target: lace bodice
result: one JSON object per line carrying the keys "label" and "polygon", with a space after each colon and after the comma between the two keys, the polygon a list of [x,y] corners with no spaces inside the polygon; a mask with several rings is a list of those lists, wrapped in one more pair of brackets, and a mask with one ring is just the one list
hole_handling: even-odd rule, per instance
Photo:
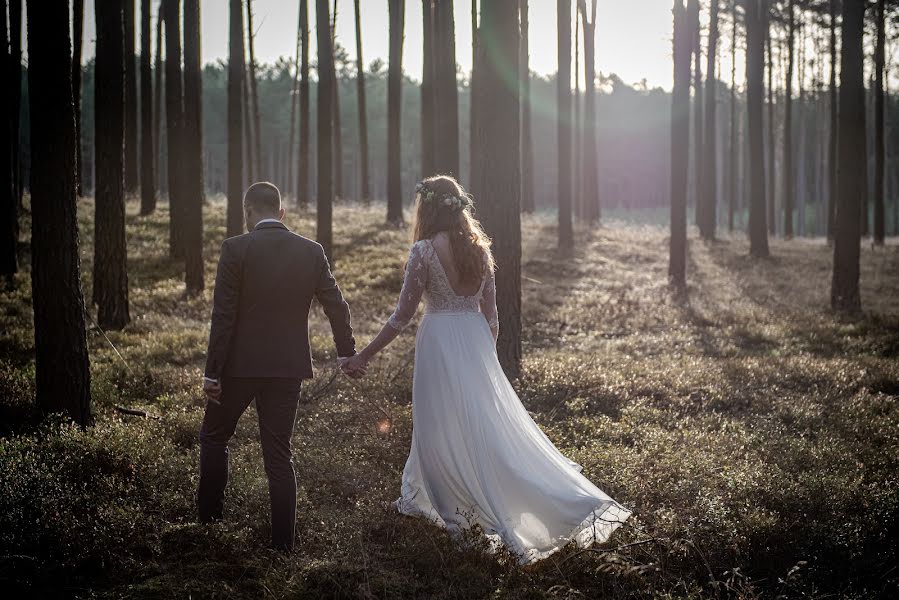
{"label": "lace bodice", "polygon": [[492,329],[498,326],[495,279],[492,269],[486,273],[476,294],[471,296],[459,296],[453,291],[448,278],[432,244],[431,240],[420,240],[411,247],[405,273],[403,286],[396,309],[387,323],[398,330],[405,328],[414,316],[422,297],[425,298],[425,313],[450,312],[482,312]]}

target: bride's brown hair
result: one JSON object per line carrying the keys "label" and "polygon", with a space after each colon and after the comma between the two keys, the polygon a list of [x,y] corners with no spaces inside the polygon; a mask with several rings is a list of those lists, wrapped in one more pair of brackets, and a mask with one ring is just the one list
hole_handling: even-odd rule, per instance
{"label": "bride's brown hair", "polygon": [[413,242],[431,238],[441,231],[448,235],[455,265],[461,280],[467,284],[479,281],[488,268],[492,270],[495,265],[490,247],[491,241],[476,218],[472,215],[473,203],[471,197],[452,176],[438,175],[423,180],[416,188],[416,204],[412,232]]}

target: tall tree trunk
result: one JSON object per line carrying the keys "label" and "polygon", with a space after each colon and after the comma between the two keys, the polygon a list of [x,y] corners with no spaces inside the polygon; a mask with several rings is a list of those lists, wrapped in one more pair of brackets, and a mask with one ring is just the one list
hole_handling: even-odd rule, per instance
{"label": "tall tree trunk", "polygon": [[476,143],[478,123],[477,118],[478,113],[477,64],[477,58],[479,41],[478,10],[478,0],[471,0],[471,8],[470,15],[472,35],[472,68],[470,76],[470,87],[469,91],[470,99],[469,140],[469,177],[471,182],[478,178],[477,171],[480,167],[479,156],[479,149]]}
{"label": "tall tree trunk", "polygon": [[[154,110],[153,117],[154,121],[153,128],[154,141],[153,158],[156,169],[156,176],[155,185],[162,186],[162,168],[163,164],[161,154],[161,130],[163,103],[163,71],[164,67],[162,59],[164,12],[163,7],[160,3],[157,14],[156,33],[156,53],[154,61],[154,85],[153,96]],[[154,198],[154,207],[157,202]]]}
{"label": "tall tree trunk", "polygon": [[598,168],[595,111],[596,111],[595,61],[595,35],[597,0],[593,0],[591,7],[591,14],[588,20],[586,0],[579,0],[579,5],[584,35],[585,104],[584,113],[584,126],[583,141],[584,151],[582,159],[583,199],[585,206],[585,215],[589,223],[596,224],[601,220],[601,208],[598,185]]}
{"label": "tall tree trunk", "polygon": [[500,322],[497,353],[506,375],[513,379],[520,374],[521,352],[521,288],[520,167],[519,136],[520,114],[518,73],[519,41],[518,0],[490,0],[481,3],[481,43],[479,47],[477,68],[481,71],[482,119],[477,141],[482,148],[481,157],[485,167],[479,170],[479,180],[475,181],[474,196],[481,200],[478,211],[485,229],[493,241],[493,252],[498,266],[496,276],[497,300]]}
{"label": "tall tree trunk", "polygon": [[249,63],[248,71],[250,104],[252,108],[253,146],[255,178],[263,178],[262,136],[257,79],[256,69],[253,21],[252,0],[247,0],[247,15]]}
{"label": "tall tree trunk", "polygon": [[687,0],[687,9],[691,30],[694,99],[693,110],[693,132],[694,146],[692,155],[694,176],[692,190],[692,202],[694,209],[694,222],[699,225],[699,198],[702,187],[702,162],[704,154],[702,149],[703,139],[703,86],[701,60],[702,56],[701,49],[700,7],[699,0]]}
{"label": "tall tree trunk", "polygon": [[[0,114],[3,118],[0,122],[0,237],[0,274],[3,278],[7,288],[12,289],[14,284],[14,276],[18,270],[17,248],[18,244],[18,200],[16,196],[12,151],[15,144],[12,133],[11,102],[12,94],[5,91],[0,94]],[[5,18],[7,6],[6,0],[0,0],[0,53],[0,72],[5,79],[5,67],[12,61],[8,51],[8,42],[7,23]]]}
{"label": "tall tree trunk", "polygon": [[371,198],[369,167],[369,155],[366,98],[364,61],[363,60],[360,6],[359,0],[354,0],[355,25],[357,76],[357,96],[359,127],[360,161],[360,178],[361,198],[364,203],[368,204]]}
{"label": "tall tree trunk", "polygon": [[859,190],[864,189],[864,181],[867,177],[866,166],[864,75],[864,59],[863,48],[865,0],[842,0],[841,58],[840,73],[838,164],[839,168],[835,227],[833,271],[831,291],[831,305],[834,310],[855,313],[861,310],[859,286],[860,225]]}
{"label": "tall tree trunk", "polygon": [[299,14],[295,49],[295,58],[294,65],[296,70],[292,82],[290,97],[290,119],[287,150],[287,157],[286,178],[282,192],[286,192],[286,194],[296,194],[295,183],[293,176],[294,154],[296,126],[296,116],[298,100],[298,90],[300,78],[300,65],[301,43],[302,21],[302,14]]}
{"label": "tall tree trunk", "polygon": [[75,149],[76,155],[76,192],[78,197],[84,196],[83,181],[83,172],[82,139],[81,130],[82,120],[81,116],[82,110],[81,90],[82,84],[82,69],[81,65],[83,38],[84,0],[73,0],[73,15],[72,20],[73,42],[73,49],[71,63],[71,81],[73,88],[73,95],[75,115],[75,133],[76,145]]}
{"label": "tall tree trunk", "polygon": [[436,166],[435,96],[434,81],[435,76],[434,53],[435,42],[434,13],[434,0],[422,0],[422,12],[423,16],[422,35],[423,44],[422,51],[423,66],[422,79],[420,87],[421,109],[421,175],[426,178],[437,173]]}
{"label": "tall tree trunk", "polygon": [[244,229],[243,201],[244,175],[244,125],[243,102],[245,79],[244,29],[242,0],[229,0],[229,57],[227,83],[228,153],[227,168],[227,218],[226,235],[230,237],[240,234]]}
{"label": "tall tree trunk", "polygon": [[80,283],[78,234],[75,187],[75,121],[67,3],[45,3],[32,1],[27,3],[29,103],[31,142],[31,206],[32,210],[31,273],[35,331],[35,373],[37,406],[44,412],[63,412],[83,427],[90,423],[90,373],[84,321],[85,308]]}
{"label": "tall tree trunk", "polygon": [[[10,79],[12,100],[10,108],[11,126],[11,137],[13,144],[11,152],[12,178],[16,203],[20,206],[23,196],[24,188],[21,167],[22,163],[20,146],[22,89],[22,0],[9,0],[9,16],[10,28],[9,32],[10,52]],[[19,232],[18,219],[16,219],[16,236]]]}
{"label": "tall tree trunk", "polygon": [[795,19],[794,0],[789,0],[788,7],[788,49],[787,70],[785,82],[784,114],[783,185],[783,233],[785,238],[789,239],[793,237],[793,213],[795,194],[794,175],[793,137],[792,100],[795,43]]}
{"label": "tall tree trunk", "polygon": [[388,86],[388,118],[387,181],[388,192],[387,221],[393,224],[400,224],[404,221],[403,212],[401,170],[401,117],[402,95],[402,62],[404,26],[405,0],[389,0],[389,57]]}
{"label": "tall tree trunk", "polygon": [[772,236],[776,234],[776,146],[776,121],[774,79],[774,65],[771,20],[769,19],[766,28],[767,74],[767,142],[766,146],[767,172],[768,176],[766,188],[767,202],[767,217],[768,233]]}
{"label": "tall tree trunk", "polygon": [[179,259],[184,258],[183,219],[185,197],[183,167],[183,107],[181,51],[180,0],[162,0],[165,12],[166,71],[165,84],[166,108],[168,192],[170,211],[170,256]]}
{"label": "tall tree trunk", "polygon": [[574,114],[573,147],[573,167],[574,171],[572,208],[574,217],[579,221],[585,218],[583,174],[583,152],[584,148],[583,139],[582,98],[580,87],[580,44],[581,18],[579,8],[575,4],[574,63],[574,69],[573,73],[574,83],[573,110]]}
{"label": "tall tree trunk", "polygon": [[125,89],[124,130],[125,134],[124,165],[124,175],[125,189],[128,194],[136,193],[139,181],[138,154],[138,108],[136,58],[135,51],[135,0],[125,0],[123,4],[124,10],[124,29],[125,67],[124,80]]}
{"label": "tall tree trunk", "polygon": [[316,0],[316,24],[319,76],[317,107],[318,126],[317,131],[317,166],[318,170],[317,201],[317,241],[322,245],[330,261],[332,254],[332,206],[333,202],[332,159],[332,117],[334,76],[332,72],[334,65],[328,0]]}
{"label": "tall tree trunk", "polygon": [[184,0],[184,147],[185,153],[184,170],[191,175],[185,178],[184,225],[185,260],[186,264],[185,279],[187,294],[194,294],[204,289],[203,240],[203,228],[202,209],[205,202],[204,183],[202,110],[202,78],[200,17],[200,0]]}
{"label": "tall tree trunk", "polygon": [[749,152],[749,209],[749,223],[750,255],[759,258],[769,256],[765,209],[766,174],[764,160],[763,136],[764,60],[764,46],[767,23],[767,0],[747,0],[746,7],[747,50],[746,70]]}
{"label": "tall tree trunk", "polygon": [[717,216],[716,212],[717,202],[717,170],[716,166],[717,154],[717,122],[716,62],[718,35],[718,0],[711,0],[709,33],[707,55],[707,75],[706,92],[705,125],[704,129],[705,139],[703,147],[705,154],[702,164],[702,175],[701,182],[703,186],[699,197],[701,212],[699,222],[700,233],[704,239],[714,239],[716,234]]}
{"label": "tall tree trunk", "polygon": [[806,127],[805,123],[806,111],[805,79],[806,67],[805,49],[806,41],[805,28],[800,25],[799,30],[798,53],[798,69],[797,76],[798,90],[796,112],[796,126],[798,138],[798,146],[796,156],[797,160],[794,169],[795,184],[794,182],[796,215],[795,234],[801,237],[805,231],[806,164],[808,158],[806,148]]}
{"label": "tall tree trunk", "polygon": [[98,308],[98,324],[104,329],[122,329],[130,320],[128,302],[128,284],[126,258],[124,189],[123,174],[124,114],[125,95],[124,86],[125,56],[123,34],[123,6],[115,0],[95,0],[95,16],[97,28],[96,47],[96,79],[94,103],[96,114],[103,115],[103,119],[95,119],[95,162],[96,181],[95,204],[95,240],[93,279],[93,300]]}
{"label": "tall tree trunk", "polygon": [[308,200],[310,192],[309,179],[310,133],[310,121],[309,48],[308,0],[300,0],[301,43],[300,84],[299,90],[300,96],[300,124],[299,157],[297,189],[297,201],[299,206],[304,208],[308,207]]}
{"label": "tall tree trunk", "polygon": [[151,21],[151,0],[141,0],[141,45],[140,68],[141,152],[141,215],[149,215],[156,209],[156,186],[153,121],[153,89],[151,60],[152,56]]}
{"label": "tall tree trunk", "polygon": [[738,21],[737,10],[737,3],[733,1],[731,14],[732,20],[731,57],[730,111],[730,154],[728,174],[728,232],[733,233],[736,208],[737,192],[737,176],[738,170],[737,153],[738,143],[736,77],[736,56]]}
{"label": "tall tree trunk", "polygon": [[689,18],[682,0],[674,0],[673,17],[673,82],[671,113],[671,149],[670,160],[671,196],[669,266],[669,280],[672,286],[681,291],[686,289],[687,204],[686,200],[689,163],[689,154],[683,150],[689,146],[690,112],[691,45]]}
{"label": "tall tree trunk", "polygon": [[531,104],[529,54],[529,13],[528,0],[520,0],[519,7],[519,13],[521,32],[520,60],[521,66],[521,101],[522,105],[521,126],[521,145],[522,161],[521,198],[522,212],[532,213],[536,210],[533,168],[534,162],[531,117]]}
{"label": "tall tree trunk", "polygon": [[874,194],[874,244],[883,246],[885,235],[885,208],[884,204],[885,158],[885,127],[884,116],[885,112],[884,95],[885,36],[885,0],[878,0],[876,11],[877,30],[875,56],[875,169]]}
{"label": "tall tree trunk", "polygon": [[571,120],[572,105],[571,90],[571,0],[557,0],[557,53],[558,59],[557,84],[557,130],[558,140],[557,149],[558,171],[558,246],[564,252],[570,252],[574,245],[572,221],[572,153]]}
{"label": "tall tree trunk", "polygon": [[837,24],[837,0],[830,0],[829,5],[830,18],[829,22],[830,40],[830,83],[829,87],[830,107],[829,147],[828,156],[828,191],[827,226],[828,239],[832,240],[835,233],[835,228],[837,193],[838,127],[838,116],[837,71],[837,38],[836,34]]}
{"label": "tall tree trunk", "polygon": [[331,14],[332,58],[333,93],[332,106],[333,129],[332,130],[334,147],[333,151],[334,183],[334,196],[337,200],[344,198],[343,185],[343,164],[344,160],[342,141],[342,132],[340,98],[340,79],[337,74],[336,55],[336,34],[337,0],[333,2],[333,13]]}
{"label": "tall tree trunk", "polygon": [[456,68],[454,9],[453,0],[439,0],[434,2],[433,21],[434,32],[433,36],[434,44],[433,64],[434,74],[434,122],[435,144],[434,155],[436,172],[458,177],[460,169],[459,144],[458,91]]}

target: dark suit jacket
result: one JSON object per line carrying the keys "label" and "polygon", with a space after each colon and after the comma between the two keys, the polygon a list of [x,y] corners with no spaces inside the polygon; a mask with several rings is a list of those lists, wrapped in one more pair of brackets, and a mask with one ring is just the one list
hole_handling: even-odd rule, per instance
{"label": "dark suit jacket", "polygon": [[311,378],[313,374],[308,332],[308,317],[313,297],[319,300],[330,322],[339,357],[352,356],[356,352],[349,307],[331,273],[322,245],[294,233],[281,223],[268,222],[259,224],[252,232],[227,239],[222,245],[215,285],[211,327],[205,375],[213,380],[225,377]]}

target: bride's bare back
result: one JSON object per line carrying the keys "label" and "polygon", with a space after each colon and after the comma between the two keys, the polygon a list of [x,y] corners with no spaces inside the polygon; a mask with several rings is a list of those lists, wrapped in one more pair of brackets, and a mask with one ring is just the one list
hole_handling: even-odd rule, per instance
{"label": "bride's bare back", "polygon": [[461,280],[454,258],[449,238],[445,232],[439,232],[432,238],[432,244],[436,252],[439,261],[446,275],[450,285],[454,293],[459,296],[473,296],[477,294],[480,289],[481,284],[481,280],[465,282]]}

